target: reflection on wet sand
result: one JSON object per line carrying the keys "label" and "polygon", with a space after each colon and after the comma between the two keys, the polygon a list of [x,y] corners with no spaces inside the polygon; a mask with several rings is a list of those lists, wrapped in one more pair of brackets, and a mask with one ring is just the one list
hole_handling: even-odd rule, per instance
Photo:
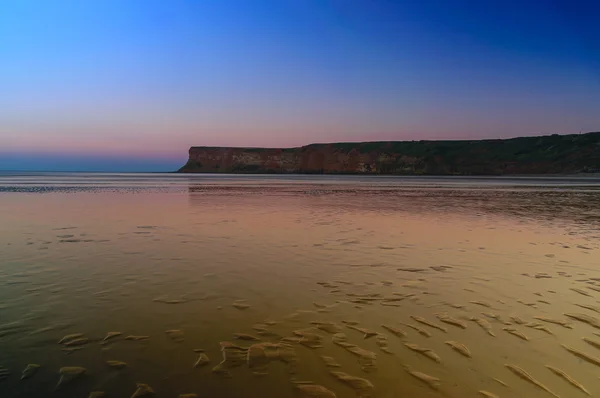
{"label": "reflection on wet sand", "polygon": [[48,194],[10,192],[0,195],[6,221],[0,225],[0,236],[5,245],[0,253],[0,397],[84,396],[281,397],[497,397],[594,396],[600,394],[600,271],[598,267],[600,212],[594,188],[499,188],[495,186],[439,187],[371,184],[358,180],[353,183],[315,186],[304,180],[300,183],[261,183],[196,187],[132,192],[126,189],[53,191]]}

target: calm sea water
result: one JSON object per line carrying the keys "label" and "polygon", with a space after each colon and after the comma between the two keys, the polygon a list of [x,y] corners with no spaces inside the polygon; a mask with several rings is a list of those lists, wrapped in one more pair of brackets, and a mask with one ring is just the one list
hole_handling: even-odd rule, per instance
{"label": "calm sea water", "polygon": [[[85,397],[98,390],[111,397],[142,396],[136,384],[145,383],[161,398],[193,393],[200,397],[433,397],[497,396],[502,397],[573,397],[600,394],[600,178],[426,178],[303,176],[233,176],[156,174],[0,173],[0,397]],[[39,365],[22,379],[21,374],[29,363]],[[121,333],[105,340],[109,332]]]}

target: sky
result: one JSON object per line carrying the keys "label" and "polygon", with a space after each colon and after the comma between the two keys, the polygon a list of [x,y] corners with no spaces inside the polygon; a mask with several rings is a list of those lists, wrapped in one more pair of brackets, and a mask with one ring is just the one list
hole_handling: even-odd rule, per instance
{"label": "sky", "polygon": [[136,171],[169,171],[185,163],[189,146],[252,146],[287,147],[319,142],[398,140],[503,138],[527,135],[600,131],[600,31],[597,26],[600,1],[341,0],[0,0],[0,169]]}

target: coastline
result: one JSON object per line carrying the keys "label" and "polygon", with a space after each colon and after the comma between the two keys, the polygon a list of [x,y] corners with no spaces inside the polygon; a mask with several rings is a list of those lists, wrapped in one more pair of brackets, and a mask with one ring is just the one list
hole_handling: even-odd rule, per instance
{"label": "coastline", "polygon": [[454,141],[400,141],[314,144],[293,148],[196,147],[190,147],[186,164],[177,171],[181,173],[278,174],[379,175],[416,176],[446,176],[583,175],[600,173],[600,132],[581,134],[557,135],[488,140]]}

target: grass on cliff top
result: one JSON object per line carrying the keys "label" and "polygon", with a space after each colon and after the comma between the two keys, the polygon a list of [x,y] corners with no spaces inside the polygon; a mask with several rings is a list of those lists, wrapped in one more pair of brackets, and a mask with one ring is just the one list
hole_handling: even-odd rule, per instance
{"label": "grass on cliff top", "polygon": [[[502,140],[442,141],[408,141],[386,142],[346,143],[322,144],[315,144],[314,146],[327,146],[332,149],[345,153],[355,150],[360,153],[380,152],[385,153],[400,153],[416,157],[441,156],[450,157],[454,155],[477,154],[486,154],[486,156],[492,156],[497,159],[513,159],[521,157],[529,157],[533,155],[541,160],[548,160],[565,153],[579,151],[585,152],[594,151],[600,151],[600,133],[587,133],[589,134],[566,135],[556,135],[536,137],[524,137]],[[312,144],[305,148],[313,147]]]}

